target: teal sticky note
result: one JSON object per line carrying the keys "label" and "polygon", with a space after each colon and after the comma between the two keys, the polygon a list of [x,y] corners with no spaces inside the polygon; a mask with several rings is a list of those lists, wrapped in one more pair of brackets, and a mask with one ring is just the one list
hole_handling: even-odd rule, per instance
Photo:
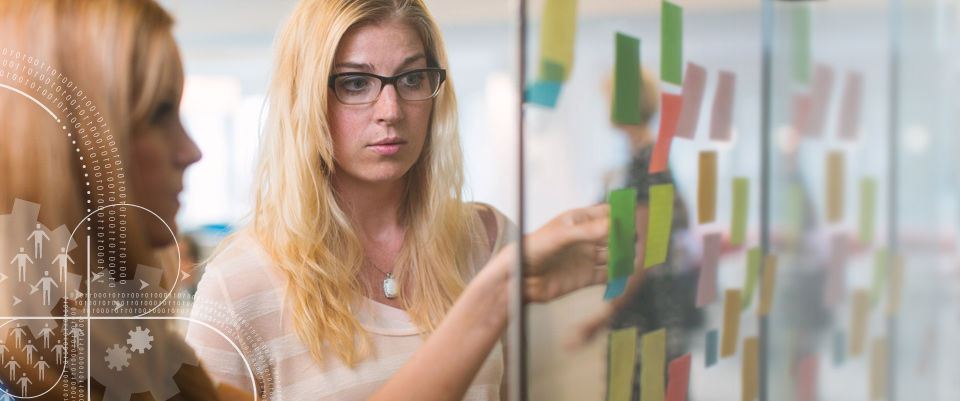
{"label": "teal sticky note", "polygon": [[811,58],[811,29],[812,11],[810,3],[797,2],[793,5],[792,32],[792,69],[794,81],[799,84],[805,85],[809,84],[811,77],[812,63]]}
{"label": "teal sticky note", "polygon": [[648,268],[665,262],[668,253],[673,219],[674,193],[673,183],[650,186],[649,214],[644,267]]}
{"label": "teal sticky note", "polygon": [[608,281],[603,298],[605,300],[610,300],[622,295],[625,289],[627,283],[629,279],[629,276],[625,277],[622,277]]}
{"label": "teal sticky note", "polygon": [[661,79],[666,82],[672,83],[678,85],[682,85],[683,50],[683,9],[679,6],[664,0],[662,6],[661,33]]}
{"label": "teal sticky note", "polygon": [[560,82],[538,81],[533,83],[533,85],[527,89],[525,96],[527,102],[551,108],[555,107],[562,85]]}
{"label": "teal sticky note", "polygon": [[730,243],[733,245],[741,245],[745,242],[749,193],[749,182],[747,178],[743,177],[735,177],[732,182],[733,192],[733,211],[731,219],[731,232]]}
{"label": "teal sticky note", "polygon": [[719,334],[717,328],[708,332],[706,336],[706,354],[705,359],[706,363],[706,367],[710,367],[716,364],[718,360],[718,350]]}
{"label": "teal sticky note", "polygon": [[608,281],[623,277],[627,277],[633,274],[636,254],[636,204],[637,192],[635,188],[627,188],[612,191],[609,196],[610,223],[608,235]]}
{"label": "teal sticky note", "polygon": [[759,274],[762,256],[760,247],[755,247],[748,250],[747,255],[747,271],[744,288],[742,293],[741,310],[746,310],[751,303],[754,296],[756,285]]}
{"label": "teal sticky note", "polygon": [[837,331],[833,337],[833,361],[835,366],[840,366],[844,364],[846,352],[846,337],[844,331]]}
{"label": "teal sticky note", "polygon": [[615,47],[616,51],[615,58],[612,110],[611,118],[614,123],[640,125],[640,97],[641,89],[640,66],[640,40],[618,32],[615,38]]}

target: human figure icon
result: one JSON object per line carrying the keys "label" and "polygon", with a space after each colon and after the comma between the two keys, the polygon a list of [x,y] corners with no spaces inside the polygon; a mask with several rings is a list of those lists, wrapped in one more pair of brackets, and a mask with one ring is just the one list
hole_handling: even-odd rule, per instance
{"label": "human figure icon", "polygon": [[25,252],[24,248],[19,248],[20,253],[19,253],[11,260],[10,264],[17,263],[18,267],[18,282],[26,282],[26,265],[28,260],[32,265],[34,262]]}
{"label": "human figure icon", "polygon": [[56,360],[57,364],[63,364],[64,360],[65,350],[65,348],[60,339],[59,341],[58,339],[57,343],[58,344],[53,347],[53,349],[56,353]]}
{"label": "human figure icon", "polygon": [[32,363],[33,353],[38,351],[36,347],[32,345],[32,340],[28,340],[28,344],[23,347],[22,349],[26,354],[26,355],[27,360],[26,361],[28,366]]}
{"label": "human figure icon", "polygon": [[40,259],[42,256],[42,242],[44,238],[50,241],[50,238],[43,230],[39,222],[36,226],[37,229],[31,233],[27,240],[34,238],[35,248],[35,258]]}
{"label": "human figure icon", "polygon": [[10,373],[9,376],[11,381],[13,381],[16,377],[16,370],[20,367],[19,363],[15,361],[15,357],[11,356],[11,359],[3,366],[8,368]]}
{"label": "human figure icon", "polygon": [[17,379],[17,384],[21,384],[21,392],[23,393],[20,395],[24,397],[28,395],[27,394],[28,385],[33,383],[31,382],[29,378],[26,377],[26,373],[23,373],[22,377],[18,380]]}
{"label": "human figure icon", "polygon": [[43,305],[51,305],[51,291],[50,284],[56,287],[60,287],[56,284],[56,280],[49,276],[49,271],[44,271],[44,277],[39,280],[37,284],[38,287],[42,287]]}
{"label": "human figure icon", "polygon": [[46,369],[50,367],[48,363],[44,361],[43,357],[41,356],[39,360],[35,365],[34,363],[34,367],[38,369],[39,373],[39,380],[42,382],[44,379],[44,374]]}
{"label": "human figure icon", "polygon": [[61,248],[61,253],[53,260],[52,264],[56,264],[59,263],[60,269],[60,282],[65,282],[67,271],[68,263],[75,263],[69,255],[66,250],[66,248]]}
{"label": "human figure icon", "polygon": [[17,324],[16,328],[12,329],[12,331],[15,336],[15,341],[16,339],[15,345],[16,349],[21,347],[22,336],[25,335],[25,331],[21,326],[21,324]]}
{"label": "human figure icon", "polygon": [[0,364],[4,363],[5,361],[5,353],[9,350],[6,345],[5,345],[3,340],[0,340]]}
{"label": "human figure icon", "polygon": [[73,336],[74,343],[78,343],[79,339],[79,337],[83,336],[83,332],[80,328],[75,326],[76,327],[71,328],[69,332],[67,333]]}
{"label": "human figure icon", "polygon": [[44,328],[40,331],[39,335],[43,337],[44,341],[44,346],[45,350],[50,348],[49,343],[49,339],[52,334],[53,336],[53,329],[49,328],[49,324],[44,324]]}

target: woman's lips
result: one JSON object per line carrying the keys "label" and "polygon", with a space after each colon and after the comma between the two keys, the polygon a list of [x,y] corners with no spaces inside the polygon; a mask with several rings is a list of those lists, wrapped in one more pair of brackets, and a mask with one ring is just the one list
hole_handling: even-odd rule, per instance
{"label": "woman's lips", "polygon": [[399,152],[401,148],[406,143],[399,142],[401,143],[389,143],[373,145],[369,146],[372,150],[382,155],[387,156],[393,155]]}

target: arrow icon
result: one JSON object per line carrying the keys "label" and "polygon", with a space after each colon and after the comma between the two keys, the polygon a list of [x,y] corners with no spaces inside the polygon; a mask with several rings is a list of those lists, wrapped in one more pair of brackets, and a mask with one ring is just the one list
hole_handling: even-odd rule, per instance
{"label": "arrow icon", "polygon": [[93,276],[93,280],[91,281],[95,282],[99,281],[100,278],[104,276],[104,273],[94,273]]}
{"label": "arrow icon", "polygon": [[113,310],[118,311],[123,305],[123,303],[119,301],[114,301],[115,307],[115,309]]}
{"label": "arrow icon", "polygon": [[[190,278],[190,274],[189,274],[185,272],[182,272],[183,276],[182,280],[186,280],[189,276]],[[2,281],[1,279],[0,281]]]}
{"label": "arrow icon", "polygon": [[31,293],[31,295],[38,291],[40,289],[36,286],[32,285],[30,285],[31,289],[30,295]]}
{"label": "arrow icon", "polygon": [[15,306],[23,301],[20,300],[20,299],[15,296],[13,297],[14,301],[13,306]]}
{"label": "arrow icon", "polygon": [[2,282],[8,278],[9,277],[4,274],[0,273],[0,282]]}
{"label": "arrow icon", "polygon": [[142,286],[141,284],[140,290],[142,290],[148,286],[149,286],[149,283],[141,279]]}
{"label": "arrow icon", "polygon": [[75,290],[75,294],[74,298],[76,299],[81,297],[84,295],[79,290]]}

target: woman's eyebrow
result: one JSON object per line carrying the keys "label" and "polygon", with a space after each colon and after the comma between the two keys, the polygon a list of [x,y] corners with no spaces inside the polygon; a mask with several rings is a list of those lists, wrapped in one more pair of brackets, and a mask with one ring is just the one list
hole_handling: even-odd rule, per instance
{"label": "woman's eyebrow", "polygon": [[[371,63],[348,62],[340,62],[335,64],[334,68],[338,70],[348,69],[366,72],[372,72],[376,70]],[[395,71],[395,73],[402,71],[409,65],[422,59],[426,59],[425,55],[421,53],[414,55],[406,58]]]}

